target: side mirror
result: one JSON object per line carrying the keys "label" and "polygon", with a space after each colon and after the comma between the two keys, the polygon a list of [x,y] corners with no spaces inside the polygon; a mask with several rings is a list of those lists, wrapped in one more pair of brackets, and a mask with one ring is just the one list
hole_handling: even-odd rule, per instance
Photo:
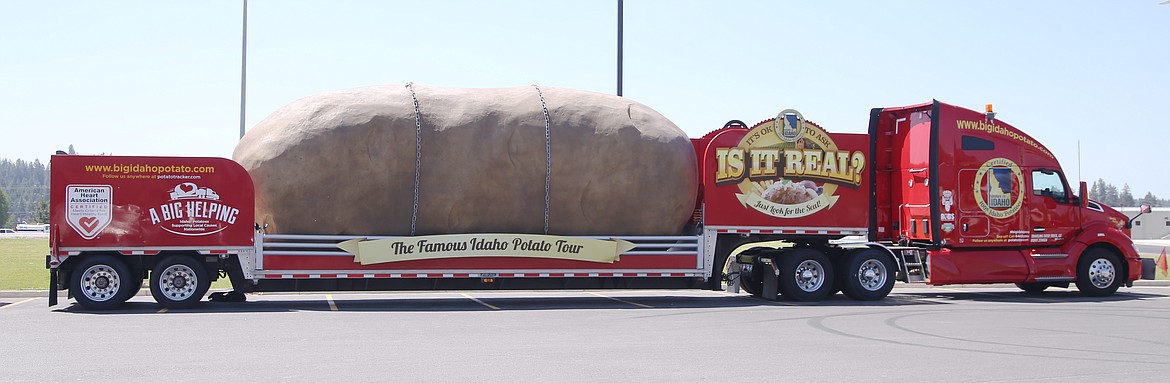
{"label": "side mirror", "polygon": [[1151,205],[1146,204],[1140,206],[1139,213],[1135,216],[1131,218],[1126,222],[1125,227],[1128,229],[1132,229],[1133,223],[1137,218],[1144,214],[1149,213],[1152,211]]}

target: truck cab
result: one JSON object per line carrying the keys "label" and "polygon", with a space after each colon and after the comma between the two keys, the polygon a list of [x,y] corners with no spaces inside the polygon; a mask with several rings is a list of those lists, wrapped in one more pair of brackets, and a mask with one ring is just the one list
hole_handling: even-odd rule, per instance
{"label": "truck cab", "polygon": [[986,114],[935,101],[906,107],[872,109],[870,127],[874,213],[871,217],[870,239],[926,249],[922,279],[936,285],[962,283],[1015,283],[1027,292],[1074,283],[1088,295],[1106,295],[1140,277],[1140,261],[1130,239],[1125,214],[1085,198],[1084,183],[1076,195],[1055,156],[1042,143],[1003,121],[996,120],[989,105]]}

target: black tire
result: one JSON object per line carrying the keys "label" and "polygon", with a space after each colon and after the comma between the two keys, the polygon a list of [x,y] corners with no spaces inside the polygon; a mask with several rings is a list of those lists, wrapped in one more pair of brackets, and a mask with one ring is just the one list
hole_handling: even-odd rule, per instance
{"label": "black tire", "polygon": [[[770,266],[765,265],[759,261],[759,257],[775,253],[775,249],[763,247],[754,247],[737,254],[737,256],[729,257],[729,261],[734,262],[738,262],[738,255],[750,254],[756,256],[755,260],[753,264],[741,264],[741,269],[741,271],[738,276],[741,290],[745,291],[752,296],[758,298],[762,296],[763,286],[763,278],[762,272],[771,272]],[[748,268],[752,271],[742,270],[742,268]]]}
{"label": "black tire", "polygon": [[838,272],[836,283],[841,286],[842,292],[848,297],[855,300],[866,301],[880,300],[887,296],[892,290],[896,279],[897,269],[895,262],[889,254],[875,249],[867,248],[851,250],[845,256]]}
{"label": "black tire", "polygon": [[1120,258],[1112,252],[1101,248],[1091,248],[1083,252],[1078,262],[1077,273],[1075,283],[1083,295],[1097,297],[1113,295],[1123,282],[1125,278]]}
{"label": "black tire", "polygon": [[121,306],[131,295],[133,279],[131,268],[120,258],[110,255],[85,255],[71,271],[69,288],[79,305],[86,309],[93,310],[109,310]]}
{"label": "black tire", "polygon": [[133,270],[132,272],[133,276],[133,280],[129,281],[130,285],[130,289],[127,296],[127,300],[134,297],[140,292],[142,287],[145,280],[145,271]]}
{"label": "black tire", "polygon": [[[762,286],[759,287],[755,286],[761,284],[752,278],[749,272],[742,270],[742,265],[740,265],[740,271],[728,275],[728,283],[730,283],[734,280],[738,283],[741,290],[753,296],[759,296]],[[738,264],[734,255],[728,257],[723,268],[725,270],[731,270],[733,265]]]}
{"label": "black tire", "polygon": [[165,308],[172,309],[190,308],[198,304],[209,289],[211,281],[205,266],[195,257],[184,255],[171,255],[161,260],[150,273],[150,288],[151,294],[158,303]]}
{"label": "black tire", "polygon": [[1022,282],[1020,283],[1014,283],[1017,287],[1026,293],[1031,294],[1037,294],[1041,293],[1051,286],[1051,285],[1043,283],[1033,282]]}
{"label": "black tire", "polygon": [[[837,293],[842,292],[841,284],[838,280],[840,279],[835,277],[832,285],[829,290],[829,292],[826,297],[826,298],[835,296]],[[836,266],[833,267],[836,268]]]}
{"label": "black tire", "polygon": [[798,301],[816,301],[823,300],[832,292],[834,276],[833,267],[827,255],[817,250],[802,248],[782,252],[777,258],[780,274],[778,280],[780,293],[787,298]]}
{"label": "black tire", "polygon": [[755,297],[760,297],[762,289],[762,282],[757,280],[753,279],[749,272],[741,272],[739,275],[739,281],[740,289]]}
{"label": "black tire", "polygon": [[741,266],[741,270],[738,275],[738,281],[741,289],[754,297],[760,297],[763,290],[763,285],[760,270],[763,265],[758,261],[751,265],[743,264]]}

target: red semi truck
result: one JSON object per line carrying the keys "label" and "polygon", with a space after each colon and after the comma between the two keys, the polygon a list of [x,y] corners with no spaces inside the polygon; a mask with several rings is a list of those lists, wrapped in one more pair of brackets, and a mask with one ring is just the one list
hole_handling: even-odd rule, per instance
{"label": "red semi truck", "polygon": [[1027,134],[987,114],[934,101],[905,107],[872,109],[868,134],[829,133],[792,109],[750,127],[738,120],[693,141],[701,184],[692,221],[684,235],[579,237],[520,233],[475,233],[421,236],[357,236],[267,233],[255,222],[253,182],[246,170],[230,159],[208,158],[53,155],[51,162],[51,200],[50,305],[56,305],[57,289],[65,289],[85,309],[115,309],[140,290],[145,279],[156,302],[167,308],[189,307],[201,301],[213,280],[229,276],[235,292],[371,290],[628,288],[724,288],[724,281],[763,298],[817,301],[839,291],[853,299],[878,300],[889,294],[895,280],[936,285],[967,283],[1013,283],[1029,293],[1073,283],[1086,295],[1107,296],[1141,276],[1141,265],[1129,233],[1129,217],[1085,197],[1085,185],[1074,195],[1053,153]]}

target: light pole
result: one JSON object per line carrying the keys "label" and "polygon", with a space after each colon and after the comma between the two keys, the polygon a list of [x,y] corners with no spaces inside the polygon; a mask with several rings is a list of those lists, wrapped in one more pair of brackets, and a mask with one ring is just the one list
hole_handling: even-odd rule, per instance
{"label": "light pole", "polygon": [[241,140],[245,133],[245,116],[246,94],[246,63],[247,41],[247,14],[248,4],[247,0],[243,0],[242,43],[241,77],[240,98],[240,124],[239,131]]}
{"label": "light pole", "polygon": [[617,21],[617,96],[622,96],[622,83],[623,51],[623,0],[618,0]]}

